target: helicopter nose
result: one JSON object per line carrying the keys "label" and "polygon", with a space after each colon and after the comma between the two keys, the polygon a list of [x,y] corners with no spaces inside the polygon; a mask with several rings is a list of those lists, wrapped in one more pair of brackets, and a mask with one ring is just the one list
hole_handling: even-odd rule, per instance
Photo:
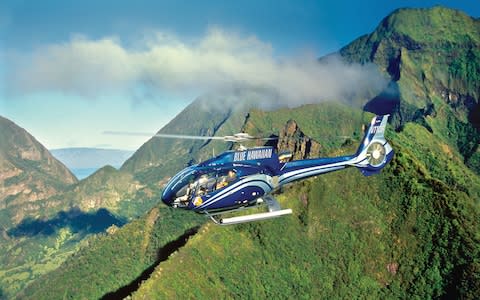
{"label": "helicopter nose", "polygon": [[173,194],[166,191],[165,190],[162,194],[161,198],[162,202],[168,206],[172,206],[173,202]]}

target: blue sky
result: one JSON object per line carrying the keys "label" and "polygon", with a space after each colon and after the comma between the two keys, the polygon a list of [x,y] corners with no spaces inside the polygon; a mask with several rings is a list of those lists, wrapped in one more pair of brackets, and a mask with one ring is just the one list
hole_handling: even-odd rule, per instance
{"label": "blue sky", "polygon": [[[262,61],[271,61],[271,65],[265,65],[269,73],[279,69],[276,61],[288,57],[298,57],[306,54],[317,57],[333,52],[361,35],[371,32],[386,15],[400,7],[428,7],[438,4],[462,10],[474,17],[480,17],[480,4],[477,0],[459,1],[358,1],[354,4],[348,1],[232,1],[6,1],[0,2],[0,115],[7,117],[26,129],[48,148],[71,147],[75,146],[137,149],[146,138],[104,136],[100,133],[105,130],[156,132],[196,97],[212,88],[218,87],[219,77],[207,69],[217,67],[208,54],[213,52],[225,58],[218,63],[229,64],[222,72],[241,73],[243,60],[231,62],[232,57],[254,57]],[[182,72],[162,72],[148,64],[151,57],[168,61],[160,69],[178,69]],[[183,64],[200,61],[201,71]],[[154,76],[167,78],[163,82]],[[208,73],[201,81],[202,72]],[[154,88],[149,87],[153,77]]]}

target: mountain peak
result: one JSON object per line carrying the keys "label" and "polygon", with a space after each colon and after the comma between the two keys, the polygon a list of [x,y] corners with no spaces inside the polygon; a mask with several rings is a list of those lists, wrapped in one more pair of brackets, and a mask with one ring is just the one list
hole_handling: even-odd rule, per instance
{"label": "mountain peak", "polygon": [[[52,156],[47,149],[25,130],[6,118],[0,117],[0,209],[4,209],[14,205],[21,210],[21,204],[29,205],[33,208],[32,202],[50,197],[70,185],[77,182],[75,176],[61,163]],[[18,215],[20,219],[23,212]]]}
{"label": "mountain peak", "polygon": [[413,121],[420,124],[430,131],[442,137],[456,147],[463,156],[467,164],[472,165],[475,170],[480,170],[478,145],[480,128],[480,20],[471,17],[460,11],[438,6],[426,9],[398,9],[385,18],[371,34],[363,36],[341,49],[340,54],[347,62],[360,63],[375,63],[379,68],[391,81],[388,88],[365,105],[365,109],[378,114],[381,107],[385,104],[392,108],[388,113],[392,114],[391,121],[399,131],[407,122]]}
{"label": "mountain peak", "polygon": [[435,6],[431,8],[405,8],[397,9],[388,16],[384,18],[377,28],[376,32],[390,33],[394,32],[405,35],[418,42],[423,43],[443,41],[462,42],[467,38],[479,42],[480,24],[478,21],[461,11],[440,6]]}

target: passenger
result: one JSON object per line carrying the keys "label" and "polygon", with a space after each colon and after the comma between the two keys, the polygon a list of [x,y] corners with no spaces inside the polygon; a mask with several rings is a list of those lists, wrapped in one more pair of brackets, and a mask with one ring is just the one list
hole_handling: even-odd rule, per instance
{"label": "passenger", "polygon": [[208,180],[208,179],[207,175],[202,175],[199,180],[199,185],[204,185]]}
{"label": "passenger", "polygon": [[216,187],[215,187],[217,190],[227,186],[228,185],[237,178],[237,172],[236,174],[234,170],[229,170],[227,174],[227,176],[222,176],[218,182],[217,183]]}
{"label": "passenger", "polygon": [[222,188],[226,186],[236,179],[236,174],[234,170],[229,170],[227,176],[222,176],[221,179],[217,182],[216,189],[218,189]]}
{"label": "passenger", "polygon": [[228,183],[229,183],[235,180],[236,178],[236,172],[233,170],[229,170],[227,179]]}
{"label": "passenger", "polygon": [[227,178],[228,177],[224,176],[217,182],[216,187],[216,189],[220,189],[228,185]]}

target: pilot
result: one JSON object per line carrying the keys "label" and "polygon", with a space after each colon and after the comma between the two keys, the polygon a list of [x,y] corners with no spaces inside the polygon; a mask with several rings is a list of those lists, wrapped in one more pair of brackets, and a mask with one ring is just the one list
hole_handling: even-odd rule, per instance
{"label": "pilot", "polygon": [[186,192],[183,196],[179,197],[180,202],[185,205],[188,204],[189,200],[190,197],[194,187],[195,186],[194,183],[189,183],[187,187]]}
{"label": "pilot", "polygon": [[205,184],[208,180],[208,179],[207,175],[202,175],[199,180],[199,184],[201,185]]}
{"label": "pilot", "polygon": [[203,195],[207,194],[207,188],[205,186],[201,186],[199,189],[198,193],[196,194],[200,196]]}
{"label": "pilot", "polygon": [[205,195],[207,193],[207,189],[206,184],[208,180],[208,179],[207,175],[203,175],[199,178],[198,183],[199,186],[198,189],[196,193],[197,197],[199,195]]}

